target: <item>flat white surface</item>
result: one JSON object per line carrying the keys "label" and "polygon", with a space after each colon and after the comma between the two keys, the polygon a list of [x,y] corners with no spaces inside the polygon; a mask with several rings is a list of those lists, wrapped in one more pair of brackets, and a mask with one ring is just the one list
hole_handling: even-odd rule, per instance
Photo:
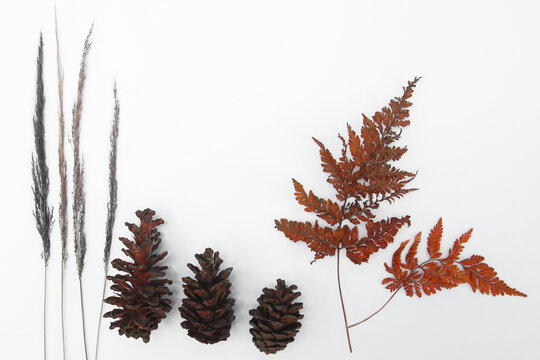
{"label": "flat white surface", "polygon": [[[119,236],[129,236],[124,221],[135,222],[134,210],[151,207],[167,222],[161,229],[169,276],[173,281],[173,310],[152,335],[150,344],[120,336],[103,322],[100,359],[266,359],[250,342],[248,310],[254,306],[262,288],[282,278],[299,286],[304,304],[303,326],[294,343],[274,357],[281,359],[474,359],[535,359],[539,354],[540,288],[535,268],[539,260],[540,244],[538,232],[540,168],[538,134],[540,130],[539,4],[534,1],[243,1],[57,1],[65,76],[65,94],[68,129],[83,41],[90,24],[95,20],[94,44],[89,59],[81,139],[86,168],[88,254],[83,275],[89,350],[93,359],[103,272],[102,257],[106,211],[108,138],[112,113],[112,83],[117,78],[121,105],[119,152],[119,203],[111,258],[121,256]],[[412,100],[411,125],[403,133],[402,142],[410,149],[398,166],[419,172],[412,185],[420,190],[377,212],[381,217],[411,214],[412,226],[399,232],[395,244],[373,256],[369,263],[359,266],[343,259],[342,280],[349,320],[357,321],[374,311],[391,295],[379,283],[386,276],[383,268],[400,241],[429,230],[442,215],[445,224],[444,247],[472,226],[475,230],[464,254],[481,253],[507,283],[529,294],[528,299],[475,295],[466,285],[417,300],[399,293],[385,310],[365,324],[351,330],[354,353],[349,357],[337,289],[335,257],[309,265],[313,255],[304,244],[293,244],[273,228],[273,218],[314,219],[295,202],[290,178],[294,177],[321,196],[333,194],[319,166],[317,147],[310,138],[314,135],[335,152],[339,151],[338,133],[345,134],[347,122],[359,130],[362,113],[370,115],[401,93],[401,87],[416,75],[423,77]],[[57,111],[53,1],[5,1],[0,7],[0,122],[2,250],[0,256],[2,274],[0,342],[1,359],[39,359],[42,355],[42,268],[40,241],[34,225],[30,179],[36,48],[40,29],[45,40],[46,121],[48,160],[51,173],[51,203],[58,209],[57,140]],[[181,277],[191,274],[185,265],[208,246],[220,251],[232,274],[236,318],[229,340],[209,347],[189,338],[180,326]],[[77,280],[70,234],[65,294],[66,347],[68,359],[83,359]],[[55,222],[48,278],[48,359],[61,359],[59,315],[59,230]],[[71,145],[66,146],[71,177]]]}

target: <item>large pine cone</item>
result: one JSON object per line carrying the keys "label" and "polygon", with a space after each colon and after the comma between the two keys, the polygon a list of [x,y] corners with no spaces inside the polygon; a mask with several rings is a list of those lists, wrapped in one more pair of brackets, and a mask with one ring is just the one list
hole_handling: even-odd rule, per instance
{"label": "large pine cone", "polygon": [[131,258],[132,262],[116,259],[111,262],[112,267],[128,274],[124,275],[106,276],[114,283],[110,288],[116,292],[116,296],[109,297],[103,301],[119,307],[103,315],[117,320],[111,322],[110,329],[118,328],[120,335],[136,338],[142,338],[144,342],[149,342],[151,331],[157,329],[160,322],[172,308],[170,305],[171,301],[162,296],[172,294],[166,285],[173,282],[165,278],[165,271],[168,267],[155,265],[167,255],[167,251],[157,254],[156,252],[161,242],[160,234],[155,227],[163,223],[163,219],[152,219],[155,214],[153,210],[147,209],[143,211],[137,210],[136,214],[140,221],[140,227],[129,223],[125,224],[133,234],[135,242],[125,238],[119,238],[127,249],[122,249],[123,253]]}
{"label": "large pine cone", "polygon": [[233,307],[235,300],[227,297],[231,294],[229,276],[234,268],[230,267],[219,272],[219,268],[223,261],[219,256],[219,252],[214,252],[211,248],[207,248],[204,253],[195,255],[201,268],[191,264],[186,265],[195,273],[195,279],[188,277],[182,277],[184,294],[188,297],[182,300],[182,305],[179,309],[182,317],[186,320],[181,323],[182,327],[188,330],[188,335],[203,343],[212,344],[226,340],[230,334],[231,323],[235,319]]}
{"label": "large pine cone", "polygon": [[293,285],[287,287],[284,280],[278,279],[276,289],[264,288],[263,293],[258,299],[259,306],[255,309],[250,310],[249,313],[253,318],[249,323],[253,327],[249,330],[253,337],[253,341],[256,347],[262,352],[269,354],[273,354],[285,348],[287,344],[293,341],[301,325],[298,321],[304,317],[298,311],[303,308],[303,303],[293,303],[302,293],[293,291],[298,287]]}

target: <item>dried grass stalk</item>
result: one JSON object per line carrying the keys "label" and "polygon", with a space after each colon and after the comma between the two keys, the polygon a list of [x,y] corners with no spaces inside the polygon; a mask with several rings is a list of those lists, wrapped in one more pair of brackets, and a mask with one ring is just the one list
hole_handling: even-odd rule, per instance
{"label": "dried grass stalk", "polygon": [[67,168],[64,149],[65,147],[65,131],[64,110],[63,91],[64,77],[60,54],[60,45],[59,40],[57,18],[55,12],[55,31],[57,51],[57,77],[58,87],[57,87],[59,103],[58,113],[59,129],[58,155],[59,161],[60,189],[59,220],[61,240],[62,265],[66,263],[67,257]]}
{"label": "dried grass stalk", "polygon": [[114,107],[113,118],[110,136],[109,169],[109,201],[107,207],[106,234],[104,252],[104,278],[102,295],[99,316],[96,339],[95,360],[98,360],[99,338],[103,308],[103,301],[105,297],[106,284],[112,239],[112,235],[115,221],[117,205],[117,179],[116,175],[117,169],[117,143],[119,131],[119,124],[120,106],[117,94],[116,82],[113,89],[115,106]]}
{"label": "dried grass stalk", "polygon": [[91,37],[93,26],[92,25],[86,38],[81,61],[79,74],[77,95],[72,112],[73,119],[72,128],[72,136],[74,156],[73,181],[73,221],[74,245],[79,281],[83,335],[85,351],[85,358],[88,359],[85,319],[83,297],[82,283],[81,279],[84,266],[84,260],[86,252],[86,238],[84,229],[85,221],[85,202],[84,179],[84,168],[81,154],[80,153],[80,127],[83,105],[83,96],[86,77],[86,68],[88,55],[91,47]]}
{"label": "dried grass stalk", "polygon": [[36,84],[36,93],[35,112],[33,117],[34,139],[35,151],[32,155],[32,177],[33,183],[32,188],[35,206],[34,211],[34,215],[36,222],[36,227],[42,240],[42,256],[47,267],[50,254],[50,234],[52,229],[53,219],[53,209],[48,207],[49,181],[49,170],[46,162],[45,139],[44,114],[45,99],[44,95],[43,72],[43,39],[40,33],[40,40],[38,50]]}
{"label": "dried grass stalk", "polygon": [[110,252],[112,240],[112,235],[115,221],[117,205],[117,178],[116,174],[117,170],[117,143],[119,132],[119,124],[120,106],[117,94],[117,88],[115,82],[113,90],[115,104],[114,109],[112,126],[110,136],[109,170],[109,200],[107,208],[106,235],[105,239],[104,256],[103,260],[104,260],[105,271],[107,274],[108,265],[110,256]]}
{"label": "dried grass stalk", "polygon": [[85,221],[85,203],[84,180],[84,167],[80,151],[80,127],[83,105],[83,96],[86,77],[86,68],[88,55],[91,47],[91,43],[90,39],[94,25],[92,25],[85,41],[80,67],[78,85],[77,97],[72,110],[73,121],[72,126],[72,136],[74,156],[73,181],[74,182],[73,197],[73,221],[74,243],[78,274],[80,278],[84,267],[84,259],[86,252],[86,238],[84,229]]}
{"label": "dried grass stalk", "polygon": [[58,31],[58,24],[55,8],[55,30],[56,44],[57,66],[57,87],[59,103],[58,112],[59,131],[58,148],[58,159],[60,183],[59,223],[60,228],[61,250],[61,309],[62,348],[63,359],[65,359],[65,347],[64,324],[64,268],[67,258],[67,168],[64,149],[65,135],[64,109],[63,94],[63,88],[64,78],[60,55],[60,45]]}
{"label": "dried grass stalk", "polygon": [[45,139],[44,114],[45,100],[44,94],[43,71],[43,37],[40,33],[36,70],[36,88],[35,111],[33,118],[34,138],[34,144],[35,148],[32,157],[31,165],[32,181],[32,188],[35,208],[33,212],[36,222],[36,228],[42,240],[42,257],[44,261],[44,283],[43,306],[43,335],[44,359],[46,359],[46,309],[47,287],[47,268],[50,255],[50,235],[53,223],[53,209],[48,207],[49,181],[49,170],[46,162]]}

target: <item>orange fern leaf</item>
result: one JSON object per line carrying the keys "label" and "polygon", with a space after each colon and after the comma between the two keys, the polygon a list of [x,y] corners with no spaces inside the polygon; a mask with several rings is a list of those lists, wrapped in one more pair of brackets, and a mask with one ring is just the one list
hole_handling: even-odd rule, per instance
{"label": "orange fern leaf", "polygon": [[470,238],[472,233],[471,229],[459,237],[448,252],[448,256],[443,258],[440,252],[440,245],[443,231],[442,218],[437,223],[431,231],[428,237],[427,251],[429,255],[429,259],[419,264],[416,256],[421,234],[417,235],[407,254],[405,263],[401,263],[401,256],[408,241],[403,242],[393,255],[391,267],[385,264],[386,271],[392,275],[381,282],[386,288],[393,292],[403,287],[408,296],[416,295],[421,298],[422,294],[431,295],[443,289],[450,289],[464,283],[468,283],[474,291],[478,290],[483,294],[525,296],[525,294],[510,287],[497,277],[497,273],[485,263],[482,256],[474,255],[469,258],[461,260],[459,258],[465,244]]}
{"label": "orange fern leaf", "polygon": [[349,241],[342,243],[342,248],[346,249],[346,255],[353,263],[360,264],[368,261],[370,256],[379,250],[387,247],[389,243],[393,242],[395,236],[400,228],[404,225],[410,225],[410,216],[400,218],[395,217],[375,222],[370,220],[366,225],[367,235],[359,240],[349,236]]}
{"label": "orange fern leaf", "polygon": [[315,252],[315,259],[321,259],[328,255],[334,255],[336,249],[340,239],[335,236],[331,228],[325,227],[323,228],[319,226],[317,221],[313,224],[309,222],[288,221],[287,219],[275,220],[275,227],[279,230],[283,232],[286,237],[295,242],[301,241],[307,244],[310,249]]}
{"label": "orange fern leaf", "polygon": [[337,196],[338,200],[342,201],[346,198],[346,194],[344,194],[344,188],[348,182],[346,179],[342,169],[332,154],[324,145],[324,144],[315,138],[313,138],[314,142],[321,148],[319,150],[323,172],[328,173],[327,182],[331,184],[337,192]]}
{"label": "orange fern leaf", "polygon": [[458,262],[463,268],[463,270],[468,279],[468,282],[474,292],[478,291],[483,294],[490,294],[494,296],[499,295],[506,295],[526,297],[527,295],[509,286],[503,281],[498,278],[494,269],[484,262],[484,258],[478,255],[474,255],[469,258]]}
{"label": "orange fern leaf", "polygon": [[441,256],[440,249],[440,245],[442,237],[443,231],[442,218],[440,218],[436,224],[429,234],[427,242],[428,243],[427,250],[430,258],[437,258]]}
{"label": "orange fern leaf", "polygon": [[402,282],[405,278],[404,277],[404,271],[402,271],[402,267],[401,256],[405,248],[408,243],[408,241],[404,241],[395,252],[393,255],[392,260],[392,273],[398,282]]}
{"label": "orange fern leaf", "polygon": [[350,150],[353,159],[356,164],[364,163],[366,159],[366,153],[361,151],[360,152],[361,146],[361,142],[360,138],[352,128],[349,124],[347,124],[348,134],[348,146]]}
{"label": "orange fern leaf", "polygon": [[409,270],[411,270],[417,267],[418,265],[418,259],[416,258],[417,252],[418,247],[421,240],[421,236],[422,234],[421,232],[416,235],[414,240],[405,257],[406,261],[403,267]]}
{"label": "orange fern leaf", "polygon": [[338,204],[330,200],[326,200],[318,197],[311,191],[307,195],[302,185],[294,179],[292,179],[294,186],[296,199],[300,204],[304,206],[307,212],[315,212],[317,216],[324,220],[330,225],[334,225],[343,220],[343,214]]}
{"label": "orange fern leaf", "polygon": [[472,234],[473,229],[470,229],[470,230],[463,234],[456,240],[455,241],[452,248],[450,249],[448,254],[447,261],[457,261],[461,253],[464,248],[464,244],[469,240]]}

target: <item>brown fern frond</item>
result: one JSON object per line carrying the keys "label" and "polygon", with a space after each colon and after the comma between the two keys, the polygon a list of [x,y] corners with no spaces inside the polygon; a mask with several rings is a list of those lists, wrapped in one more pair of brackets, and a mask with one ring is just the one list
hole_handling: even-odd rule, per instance
{"label": "brown fern frond", "polygon": [[331,153],[325,146],[322,142],[313,137],[314,142],[318,145],[320,149],[319,152],[321,160],[321,165],[324,172],[329,174],[326,181],[333,186],[337,193],[336,196],[338,200],[343,201],[347,196],[347,192],[345,187],[347,186],[348,180],[346,179],[342,169],[343,165],[343,160],[338,165],[338,163]]}
{"label": "brown fern frond", "polygon": [[339,205],[329,199],[323,199],[318,197],[311,191],[307,195],[301,183],[293,179],[296,200],[305,207],[305,211],[310,212],[314,212],[318,217],[327,222],[331,226],[336,224],[343,220],[343,213],[342,213]]}
{"label": "brown fern frond", "polygon": [[[352,351],[348,333],[348,329],[339,276],[339,258],[340,250],[345,249],[347,257],[354,263],[359,264],[367,262],[372,254],[387,247],[393,240],[398,230],[404,225],[410,225],[409,216],[390,218],[386,220],[377,220],[374,212],[384,202],[390,203],[417,189],[407,187],[417,174],[399,169],[390,163],[401,158],[407,151],[406,147],[395,146],[394,142],[400,139],[402,129],[410,124],[408,109],[412,104],[408,101],[419,78],[414,78],[403,90],[402,96],[391,100],[389,104],[370,118],[363,114],[363,125],[359,132],[355,131],[348,123],[346,137],[338,135],[342,145],[339,159],[319,140],[312,138],[318,146],[322,169],[327,177],[326,181],[334,187],[336,200],[319,198],[312,191],[306,192],[302,184],[293,178],[295,198],[306,211],[315,213],[316,216],[328,223],[329,227],[320,227],[318,223],[290,221],[286,219],[275,220],[275,227],[291,240],[304,242],[315,254],[315,260],[337,254],[338,278],[338,285],[350,349]],[[364,230],[359,227],[362,223],[365,227],[366,236],[359,235]]]}
{"label": "brown fern frond", "polygon": [[381,249],[385,249],[393,240],[399,229],[404,225],[410,225],[410,216],[406,216],[402,218],[397,218],[395,217],[375,222],[373,221],[368,221],[366,225],[367,235],[359,240],[349,236],[350,243],[345,242],[341,244],[342,246],[346,251],[347,256],[353,263],[360,264],[368,261],[371,255]]}
{"label": "brown fern frond", "polygon": [[406,255],[405,260],[407,261],[402,266],[406,268],[407,269],[413,269],[418,266],[418,261],[416,257],[417,253],[417,250],[421,240],[421,236],[422,234],[421,232],[416,235],[414,240]]}
{"label": "brown fern frond", "polygon": [[[324,199],[317,196],[312,191],[306,192],[302,184],[293,178],[295,199],[309,212],[313,212],[331,227],[322,228],[316,224],[295,222],[284,219],[276,220],[276,228],[284,233],[290,240],[305,242],[316,254],[315,259],[334,254],[336,249],[346,249],[348,257],[357,264],[368,261],[370,255],[387,246],[402,226],[410,223],[408,216],[380,221],[375,221],[374,211],[384,202],[391,203],[415,189],[405,187],[417,174],[399,169],[389,163],[400,159],[407,149],[392,144],[400,138],[402,128],[409,125],[407,108],[412,105],[408,101],[419,78],[414,78],[404,90],[402,96],[391,100],[389,105],[378,112],[371,119],[364,115],[362,128],[359,135],[347,124],[347,139],[339,135],[342,145],[341,155],[338,161],[320,140],[312,138],[318,146],[323,171],[328,175],[327,180],[335,189],[337,202],[331,199]],[[359,229],[355,225],[347,231],[343,231],[346,221],[354,225],[365,223],[367,236],[358,238]]]}
{"label": "brown fern frond", "polygon": [[448,261],[457,261],[461,253],[464,248],[464,244],[469,240],[472,234],[472,229],[470,229],[470,230],[463,234],[457,239],[455,241],[452,248],[449,250],[448,257],[447,256]]}
{"label": "brown fern frond", "polygon": [[459,263],[462,267],[464,272],[468,279],[468,282],[474,292],[478,291],[483,294],[490,294],[494,296],[499,295],[506,295],[527,297],[527,295],[509,286],[503,281],[498,278],[494,269],[484,262],[484,258],[478,255],[474,255],[469,258],[459,261]]}
{"label": "brown fern frond", "polygon": [[440,249],[440,245],[442,237],[443,231],[442,218],[439,218],[438,222],[430,232],[427,241],[427,251],[431,259],[432,258],[437,258],[441,256]]}
{"label": "brown fern frond", "polygon": [[526,296],[525,294],[509,286],[497,277],[496,271],[484,262],[484,256],[474,255],[466,259],[458,259],[466,243],[470,238],[472,233],[471,229],[458,238],[448,252],[448,256],[442,257],[440,247],[443,230],[442,218],[437,223],[430,232],[428,238],[427,251],[430,258],[419,264],[416,255],[421,236],[421,232],[417,235],[406,256],[404,264],[401,260],[402,253],[408,242],[403,242],[393,255],[392,266],[385,264],[385,268],[392,276],[385,279],[381,282],[388,289],[393,292],[403,287],[408,296],[414,296],[431,295],[443,289],[450,289],[464,283],[469,284],[474,291],[479,290],[482,294],[501,295]]}
{"label": "brown fern frond", "polygon": [[334,255],[339,241],[335,236],[334,231],[328,227],[321,228],[316,220],[314,224],[307,222],[290,221],[286,219],[279,220],[275,220],[275,228],[283,232],[285,236],[294,242],[300,241],[306,243],[310,249],[315,252],[315,260],[323,258],[328,255]]}

